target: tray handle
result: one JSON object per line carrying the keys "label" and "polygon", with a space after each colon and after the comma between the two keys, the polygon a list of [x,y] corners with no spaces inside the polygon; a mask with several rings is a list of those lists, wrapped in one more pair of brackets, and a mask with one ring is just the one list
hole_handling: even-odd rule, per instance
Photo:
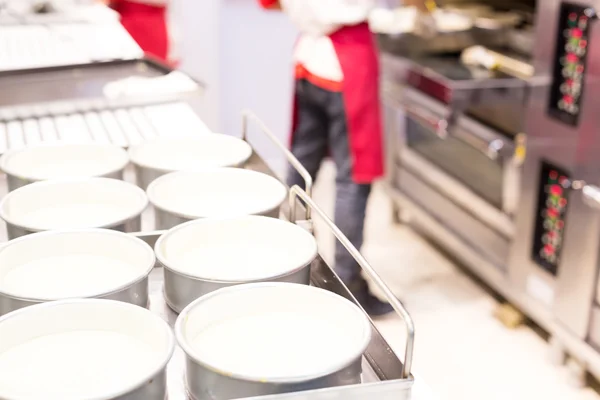
{"label": "tray handle", "polygon": [[[287,160],[299,174],[303,179],[305,183],[305,190],[308,196],[312,197],[313,179],[309,173],[300,162],[279,140],[259,117],[258,117],[251,111],[245,109],[242,113],[242,139],[248,142],[248,123],[250,119],[258,126],[264,135],[270,139],[273,144],[284,154]],[[311,219],[311,207],[306,207],[306,220]]]}
{"label": "tray handle", "polygon": [[296,223],[296,212],[297,198],[301,199],[306,205],[306,209],[312,209],[319,216],[332,232],[337,239],[353,257],[362,269],[372,280],[376,285],[384,294],[387,300],[404,322],[406,331],[406,341],[403,368],[401,372],[401,377],[405,379],[410,377],[414,346],[414,340],[415,330],[412,318],[404,306],[391,291],[374,269],[344,234],[340,230],[328,216],[320,209],[308,194],[295,184],[290,190],[289,197],[290,217],[290,221]]}

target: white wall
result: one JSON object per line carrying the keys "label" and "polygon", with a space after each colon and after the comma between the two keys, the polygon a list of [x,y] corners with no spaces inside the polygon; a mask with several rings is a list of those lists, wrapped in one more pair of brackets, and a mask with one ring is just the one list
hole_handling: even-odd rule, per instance
{"label": "white wall", "polygon": [[[240,135],[240,111],[244,108],[249,108],[262,118],[281,140],[286,142],[290,131],[293,72],[291,57],[296,32],[283,14],[276,12],[268,12],[259,8],[256,0],[176,0],[173,22],[180,25],[180,42],[181,68],[208,85],[201,116],[212,129],[234,135]],[[281,170],[284,163],[278,151],[256,132],[252,131],[251,142],[276,170]]]}
{"label": "white wall", "polygon": [[219,38],[218,34],[220,27],[220,0],[174,0],[172,7],[173,16],[170,23],[176,31],[178,38],[178,51],[181,58],[181,68],[195,78],[205,83],[208,87],[204,96],[201,115],[205,122],[214,130],[219,130],[219,112],[220,100],[219,81],[220,77],[218,60],[219,56]]}

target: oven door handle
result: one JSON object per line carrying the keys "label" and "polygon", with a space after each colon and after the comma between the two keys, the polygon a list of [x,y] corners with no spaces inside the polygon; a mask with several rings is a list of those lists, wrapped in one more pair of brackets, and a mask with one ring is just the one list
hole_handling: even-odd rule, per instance
{"label": "oven door handle", "polygon": [[407,104],[403,101],[400,105],[408,116],[413,119],[434,131],[439,138],[445,140],[450,136],[466,143],[480,152],[493,161],[497,160],[506,147],[505,142],[500,139],[485,140],[474,135],[464,133],[461,131],[453,128],[455,118],[437,118],[432,116],[423,108]]}
{"label": "oven door handle", "polygon": [[468,144],[486,156],[491,160],[494,161],[498,160],[499,156],[505,151],[506,146],[504,141],[500,139],[485,140],[473,135],[466,134],[461,132],[457,130],[452,130],[451,136],[460,140]]}
{"label": "oven door handle", "polygon": [[443,118],[437,118],[432,116],[422,108],[402,103],[401,106],[405,113],[411,118],[434,131],[437,136],[441,139],[446,139],[448,136],[449,123],[447,119]]}
{"label": "oven door handle", "polygon": [[[466,143],[493,161],[497,161],[502,153],[509,151],[511,146],[507,146],[504,140],[497,138],[489,140],[476,136],[478,135],[465,133],[460,130],[454,128],[455,124],[458,119],[455,111],[451,110],[449,116],[445,117],[438,117],[442,112],[442,107],[421,95],[407,88],[403,88],[404,94],[400,96],[396,94],[388,87],[384,87],[383,92],[387,99],[404,111],[407,116],[425,127],[432,130],[439,138],[444,140],[451,136]],[[434,111],[429,111],[432,107]],[[425,103],[431,103],[429,106]]]}

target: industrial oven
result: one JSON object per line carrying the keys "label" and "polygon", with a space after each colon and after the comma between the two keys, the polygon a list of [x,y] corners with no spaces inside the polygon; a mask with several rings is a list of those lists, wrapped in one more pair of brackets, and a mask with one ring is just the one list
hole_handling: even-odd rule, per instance
{"label": "industrial oven", "polygon": [[[600,104],[595,95],[600,88],[600,42],[596,39],[600,34],[596,13],[600,4],[580,1],[561,2],[553,1],[540,4],[537,19],[546,23],[538,25],[535,64],[536,74],[549,77],[549,83],[537,89],[529,102],[527,119],[528,153],[523,172],[521,207],[516,222],[516,234],[512,249],[509,267],[510,277],[517,291],[526,293],[529,303],[540,309],[550,310],[552,321],[551,332],[559,344],[577,359],[581,370],[589,369],[598,377],[600,333],[598,329],[598,247],[600,230],[597,212],[600,177],[600,162],[597,156],[600,146],[599,117]],[[550,37],[554,40],[541,40]]]}
{"label": "industrial oven", "polygon": [[[598,275],[600,231],[599,208],[600,161],[597,156],[600,146],[600,101],[594,96],[600,90],[600,40],[594,40],[600,33],[594,1],[542,1],[480,2],[494,7],[531,13],[533,26],[521,25],[510,29],[534,31],[533,50],[529,54],[504,46],[495,47],[481,31],[473,31],[474,41],[535,70],[532,76],[514,74],[498,68],[483,68],[463,63],[457,53],[435,54],[402,54],[386,41],[382,42],[383,98],[387,143],[387,188],[393,201],[395,214],[406,209],[410,224],[440,245],[493,288],[517,306],[551,334],[557,347],[577,359],[581,368],[600,376],[600,296]],[[447,1],[441,3],[454,6],[465,2]]]}
{"label": "industrial oven", "polygon": [[[387,184],[396,209],[411,210],[411,220],[417,228],[435,239],[464,263],[499,288],[508,276],[509,255],[515,232],[515,220],[520,200],[522,170],[524,159],[526,107],[532,89],[529,81],[503,72],[464,64],[458,51],[429,53],[406,56],[398,52],[393,40],[384,40],[382,44],[383,98],[387,136]],[[535,4],[530,1],[494,3],[511,6],[525,13],[534,14]],[[527,66],[531,61],[531,54],[517,54],[518,59]],[[480,32],[471,31],[472,43],[482,37]],[[463,2],[443,2],[447,5]],[[530,24],[524,21],[524,30]],[[505,49],[512,54],[515,50]]]}

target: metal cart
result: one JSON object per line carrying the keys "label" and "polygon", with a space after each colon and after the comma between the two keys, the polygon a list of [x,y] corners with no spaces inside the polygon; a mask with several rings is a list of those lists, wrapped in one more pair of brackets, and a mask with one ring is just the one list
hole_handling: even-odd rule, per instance
{"label": "metal cart", "polygon": [[[366,260],[311,198],[312,180],[309,174],[295,158],[278,140],[262,121],[249,111],[244,111],[242,137],[247,140],[247,129],[250,121],[254,121],[261,130],[285,155],[287,159],[298,171],[305,181],[306,192],[297,186],[290,188],[288,205],[283,207],[282,217],[298,224],[312,231],[312,215],[317,215],[353,257],[364,271],[385,295],[388,300],[405,324],[405,341],[404,362],[401,361],[378,331],[371,320],[373,336],[363,358],[363,367],[362,384],[358,385],[317,390],[293,394],[265,396],[261,399],[338,399],[373,398],[384,399],[393,395],[394,399],[410,399],[413,382],[411,370],[414,342],[414,324],[408,312]],[[338,294],[359,305],[332,269],[318,256],[311,266],[311,284]],[[184,354],[178,347],[167,370],[168,400],[188,399],[184,384]],[[162,290],[163,280],[162,267],[157,265],[150,277],[150,309],[173,325],[178,315],[165,304]],[[247,168],[276,176],[255,152]],[[132,234],[152,245],[166,231],[153,231]]]}
{"label": "metal cart", "polygon": [[[11,148],[31,143],[25,124],[29,120],[53,119],[68,115],[79,120],[79,114],[110,113],[127,112],[133,120],[142,108],[146,118],[144,124],[150,123],[153,105],[183,101],[201,92],[201,85],[192,93],[161,93],[153,99],[125,96],[114,98],[103,98],[101,88],[105,83],[120,79],[133,72],[140,76],[159,77],[169,72],[146,60],[133,61],[117,61],[104,64],[34,70],[0,74],[0,87],[17,96],[0,104],[0,128],[4,127],[11,134],[3,136],[6,140],[1,147],[0,152]],[[411,371],[414,340],[414,326],[409,314],[359,252],[311,199],[312,178],[300,163],[255,115],[247,111],[243,113],[242,137],[248,141],[248,126],[252,121],[273,144],[278,147],[305,180],[306,192],[298,187],[290,189],[289,204],[282,207],[282,216],[312,231],[312,215],[317,215],[355,258],[357,262],[386,296],[405,323],[405,348],[403,362],[397,356],[372,323],[372,338],[363,358],[362,385],[340,387],[285,395],[281,398],[340,399],[363,398],[367,397],[403,399],[410,399],[413,382]],[[311,265],[311,281],[312,285],[334,292],[358,304],[344,285],[319,255]],[[168,400],[181,400],[189,398],[184,385],[185,359],[183,351],[178,347],[167,369]],[[172,325],[178,316],[166,305],[163,294],[163,269],[158,264],[150,276],[150,309]],[[123,128],[124,137],[117,140],[108,127],[105,132],[109,136],[99,136],[90,130],[91,135],[85,139],[95,141],[103,138],[126,147],[135,143]],[[258,154],[254,154],[246,168],[276,176]],[[153,246],[163,231],[131,233]],[[202,125],[193,125],[193,130],[201,131]],[[162,134],[160,129],[155,129],[153,136]],[[57,132],[58,139],[65,138],[62,132]],[[46,137],[37,135],[37,139],[44,141]],[[87,135],[84,130],[78,134]]]}

